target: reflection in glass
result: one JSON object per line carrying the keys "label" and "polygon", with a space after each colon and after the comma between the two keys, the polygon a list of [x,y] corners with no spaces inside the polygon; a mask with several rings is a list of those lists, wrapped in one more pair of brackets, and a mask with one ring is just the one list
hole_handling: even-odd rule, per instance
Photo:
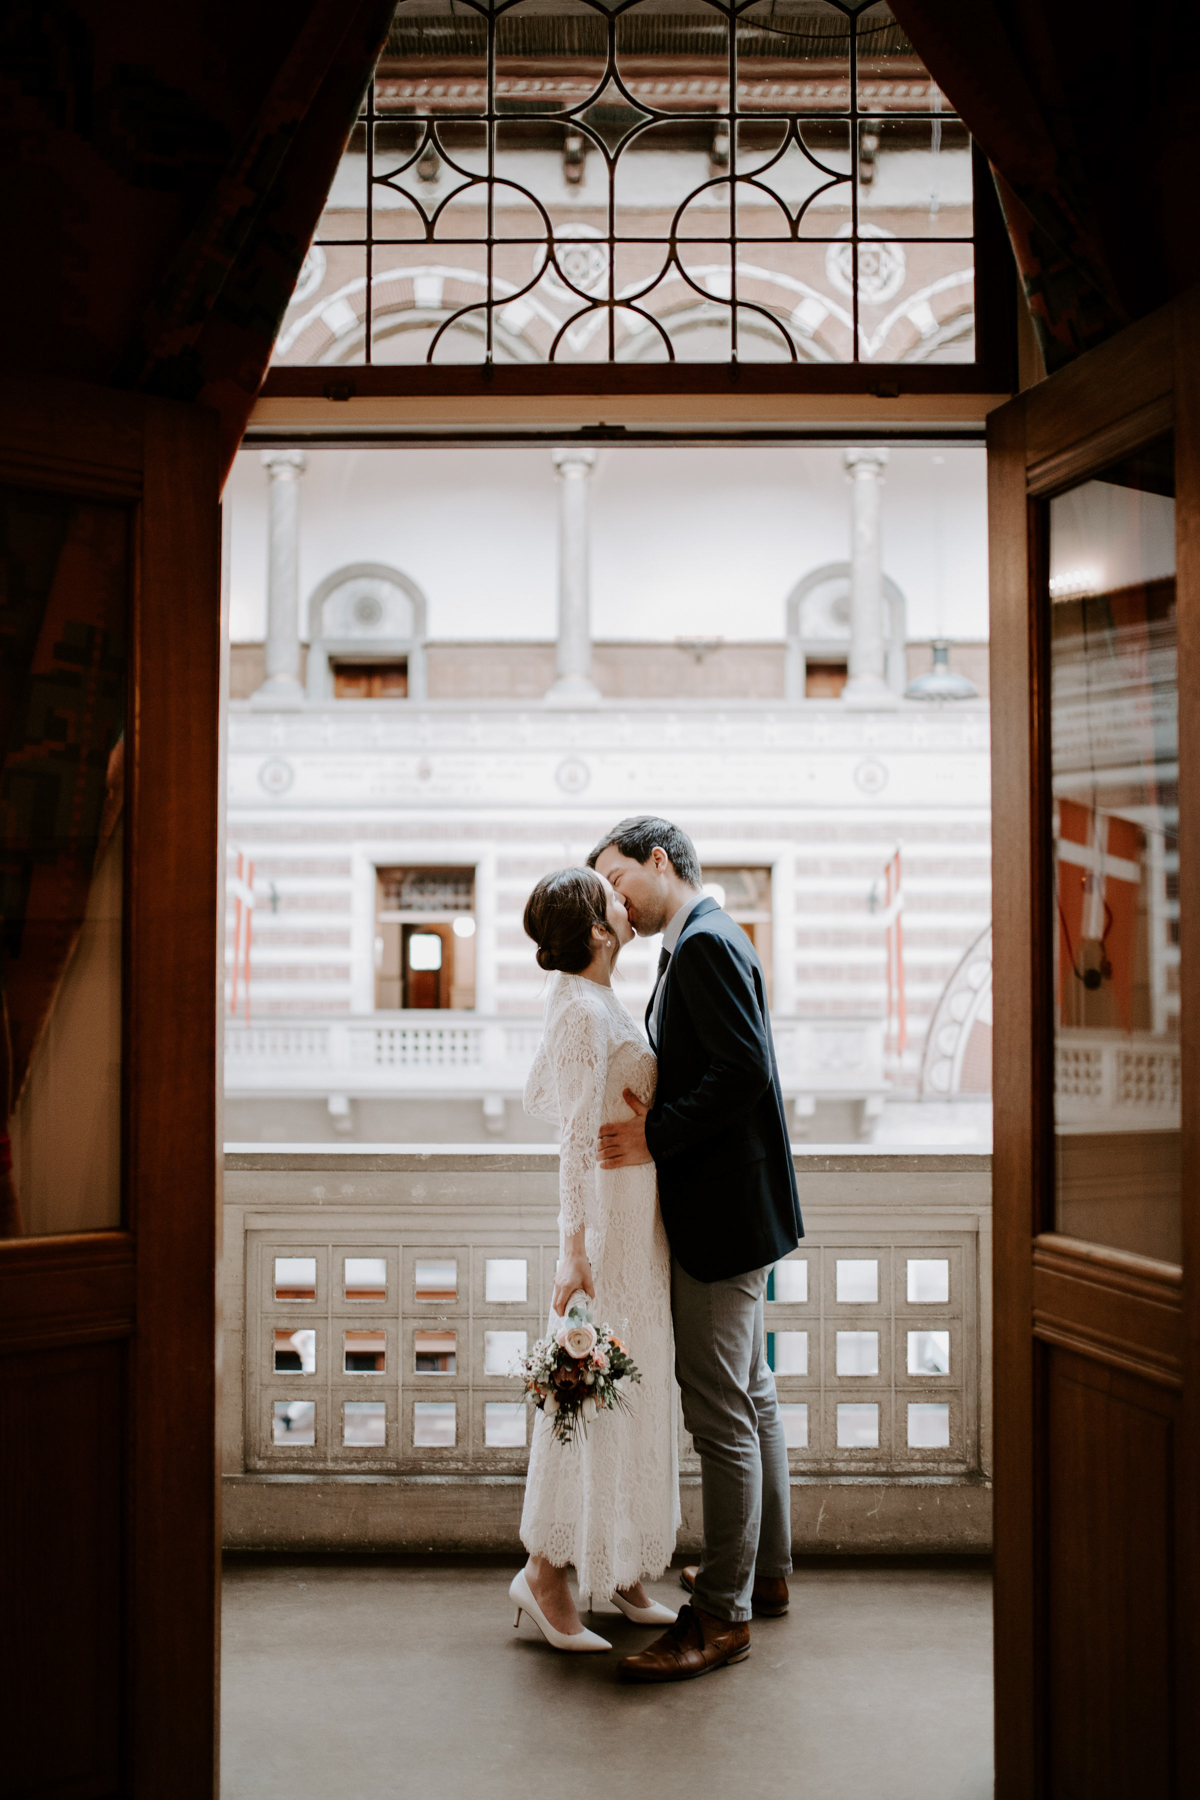
{"label": "reflection in glass", "polygon": [[0,1086],[6,1114],[0,1129],[0,1236],[39,1235],[117,1227],[121,1220],[121,1066],[124,749],[129,518],[124,509],[0,487],[0,521],[5,577],[0,593],[0,881]]}
{"label": "reflection in glass", "polygon": [[1055,1057],[1056,1226],[1067,1234],[1173,1261],[1180,1257],[1180,1013],[1178,907],[1178,753],[1173,440],[1167,437],[1050,502],[1050,615]]}

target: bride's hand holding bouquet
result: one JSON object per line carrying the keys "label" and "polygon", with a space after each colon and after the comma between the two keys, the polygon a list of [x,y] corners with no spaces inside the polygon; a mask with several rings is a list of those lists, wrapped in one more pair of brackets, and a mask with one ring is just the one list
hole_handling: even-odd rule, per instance
{"label": "bride's hand holding bouquet", "polygon": [[525,1383],[527,1403],[545,1412],[551,1421],[553,1436],[567,1446],[604,1412],[629,1406],[622,1382],[640,1382],[642,1376],[623,1345],[607,1325],[596,1327],[580,1298],[569,1308],[557,1332],[537,1341],[530,1352],[516,1366]]}

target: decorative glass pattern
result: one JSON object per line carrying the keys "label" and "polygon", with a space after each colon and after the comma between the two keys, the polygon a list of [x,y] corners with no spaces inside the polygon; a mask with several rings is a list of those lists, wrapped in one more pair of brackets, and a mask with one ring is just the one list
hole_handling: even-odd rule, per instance
{"label": "decorative glass pattern", "polygon": [[511,0],[402,0],[283,325],[277,364],[920,363],[974,360],[974,215],[970,140],[886,6],[828,0]]}

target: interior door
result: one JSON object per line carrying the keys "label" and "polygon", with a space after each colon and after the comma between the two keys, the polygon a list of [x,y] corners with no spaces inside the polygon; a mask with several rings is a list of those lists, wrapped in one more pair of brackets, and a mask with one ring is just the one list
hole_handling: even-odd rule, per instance
{"label": "interior door", "polygon": [[67,384],[7,381],[0,402],[0,951],[4,1001],[0,1045],[8,1117],[0,1143],[0,1651],[5,1722],[0,1784],[4,1796],[212,1796],[216,1775],[214,1720],[218,1553],[214,1442],[215,1386],[217,879],[220,616],[218,463],[216,417],[200,409]]}
{"label": "interior door", "polygon": [[1197,1020],[1200,1015],[1200,952],[1195,925],[1200,869],[1200,397],[1195,355],[1198,307],[1191,299],[1155,315],[990,415],[994,896],[996,1341],[996,1747],[998,1796],[1156,1800],[1200,1792],[1197,1758],[1197,1295]]}

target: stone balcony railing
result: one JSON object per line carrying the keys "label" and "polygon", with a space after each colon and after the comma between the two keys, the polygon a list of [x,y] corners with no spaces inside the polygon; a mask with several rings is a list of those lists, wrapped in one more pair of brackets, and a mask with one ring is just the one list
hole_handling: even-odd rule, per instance
{"label": "stone balcony railing", "polygon": [[[557,1150],[553,1147],[289,1147],[227,1146],[225,1179],[223,1444],[225,1543],[241,1548],[515,1550],[527,1454],[526,1414],[508,1370],[514,1352],[544,1329],[557,1254]],[[789,1443],[794,1541],[801,1551],[987,1551],[991,1543],[990,1156],[981,1154],[812,1149],[795,1152],[808,1236],[775,1271],[768,1291],[767,1331]],[[681,1423],[682,1550],[699,1543],[699,1468]]]}
{"label": "stone balcony railing", "polygon": [[[290,1095],[345,1093],[361,1096],[395,1096],[399,1077],[406,1097],[448,1098],[491,1094],[508,1099],[519,1098],[541,1036],[541,1021],[449,1010],[388,1012],[339,1019],[290,1017],[253,1023],[226,1021],[225,1090],[232,1096],[284,1093]],[[809,1019],[777,1015],[772,1021],[784,1092],[810,1113],[817,1098],[865,1100],[869,1117],[882,1108],[885,1091],[883,1019]]]}
{"label": "stone balcony railing", "polygon": [[1094,1131],[1159,1131],[1179,1128],[1181,1112],[1181,1049],[1179,1040],[1145,1032],[1061,1030],[1056,1046],[1055,1113],[1058,1129]]}

